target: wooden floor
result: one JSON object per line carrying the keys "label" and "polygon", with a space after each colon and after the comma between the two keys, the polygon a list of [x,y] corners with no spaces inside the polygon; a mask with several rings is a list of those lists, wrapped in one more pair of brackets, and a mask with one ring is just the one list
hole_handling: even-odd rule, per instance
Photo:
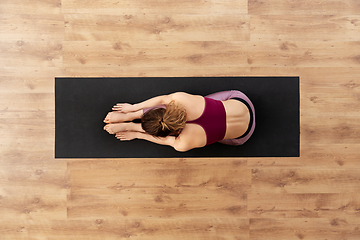
{"label": "wooden floor", "polygon": [[[153,239],[320,240],[359,240],[360,235],[360,0],[354,0],[134,0],[99,0],[95,1],[59,0],[0,0],[0,239],[128,239]],[[55,119],[54,76],[223,76],[301,76],[301,158],[173,159],[150,159],[54,160]]]}

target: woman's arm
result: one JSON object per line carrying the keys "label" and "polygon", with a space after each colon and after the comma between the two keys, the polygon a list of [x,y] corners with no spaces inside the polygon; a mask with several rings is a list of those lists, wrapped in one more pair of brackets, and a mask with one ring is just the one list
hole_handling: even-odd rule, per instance
{"label": "woman's arm", "polygon": [[172,94],[168,95],[165,95],[154,97],[140,103],[135,104],[121,103],[116,104],[113,108],[114,111],[119,111],[124,113],[131,112],[135,112],[143,109],[148,108],[154,107],[160,105],[165,105],[170,103],[173,99],[173,96],[176,94]]}
{"label": "woman's arm", "polygon": [[128,131],[126,132],[121,132],[116,134],[117,138],[123,141],[135,139],[141,139],[145,140],[162,145],[165,145],[172,146],[175,150],[183,152],[191,149],[178,137],[176,139],[174,136],[160,137],[158,138],[142,132],[136,132]]}

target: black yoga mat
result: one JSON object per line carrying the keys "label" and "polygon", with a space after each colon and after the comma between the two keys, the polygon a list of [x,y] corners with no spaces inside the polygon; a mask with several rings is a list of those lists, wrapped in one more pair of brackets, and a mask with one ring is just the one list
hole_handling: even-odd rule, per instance
{"label": "black yoga mat", "polygon": [[[168,77],[166,78],[55,78],[55,127],[56,131],[55,144],[55,158],[162,158],[187,157],[299,157],[299,77]],[[185,152],[178,152],[171,147],[159,145],[143,140],[121,141],[103,130],[104,125],[103,120],[114,104],[119,103],[137,103],[152,97],[180,91],[192,94],[206,95],[216,92],[227,90],[240,90],[248,96],[255,106],[256,120],[256,126],[254,134],[243,146],[230,146],[217,143]]]}

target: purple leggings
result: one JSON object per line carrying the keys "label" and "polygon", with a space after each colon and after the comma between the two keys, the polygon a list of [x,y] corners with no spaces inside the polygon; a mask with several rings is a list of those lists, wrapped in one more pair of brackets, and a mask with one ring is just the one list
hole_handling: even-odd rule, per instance
{"label": "purple leggings", "polygon": [[253,134],[255,127],[255,110],[253,105],[249,98],[243,93],[237,90],[229,90],[231,91],[226,91],[214,93],[207,96],[205,97],[210,98],[217,100],[225,101],[230,99],[237,98],[244,100],[248,105],[251,109],[249,109],[250,114],[252,114],[252,118],[253,120],[251,125],[248,130],[246,135],[238,138],[232,139],[225,139],[218,141],[220,143],[229,145],[233,145],[235,146],[244,144],[251,136]]}

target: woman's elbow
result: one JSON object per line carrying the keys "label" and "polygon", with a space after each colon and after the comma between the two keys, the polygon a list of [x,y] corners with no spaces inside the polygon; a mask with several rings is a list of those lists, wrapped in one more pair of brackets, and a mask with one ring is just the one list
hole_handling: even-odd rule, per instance
{"label": "woman's elbow", "polygon": [[188,151],[192,149],[190,146],[183,144],[174,144],[174,146],[173,146],[175,150],[180,152],[184,152]]}
{"label": "woman's elbow", "polygon": [[179,152],[185,152],[191,149],[183,148],[176,148],[174,147],[175,150]]}

